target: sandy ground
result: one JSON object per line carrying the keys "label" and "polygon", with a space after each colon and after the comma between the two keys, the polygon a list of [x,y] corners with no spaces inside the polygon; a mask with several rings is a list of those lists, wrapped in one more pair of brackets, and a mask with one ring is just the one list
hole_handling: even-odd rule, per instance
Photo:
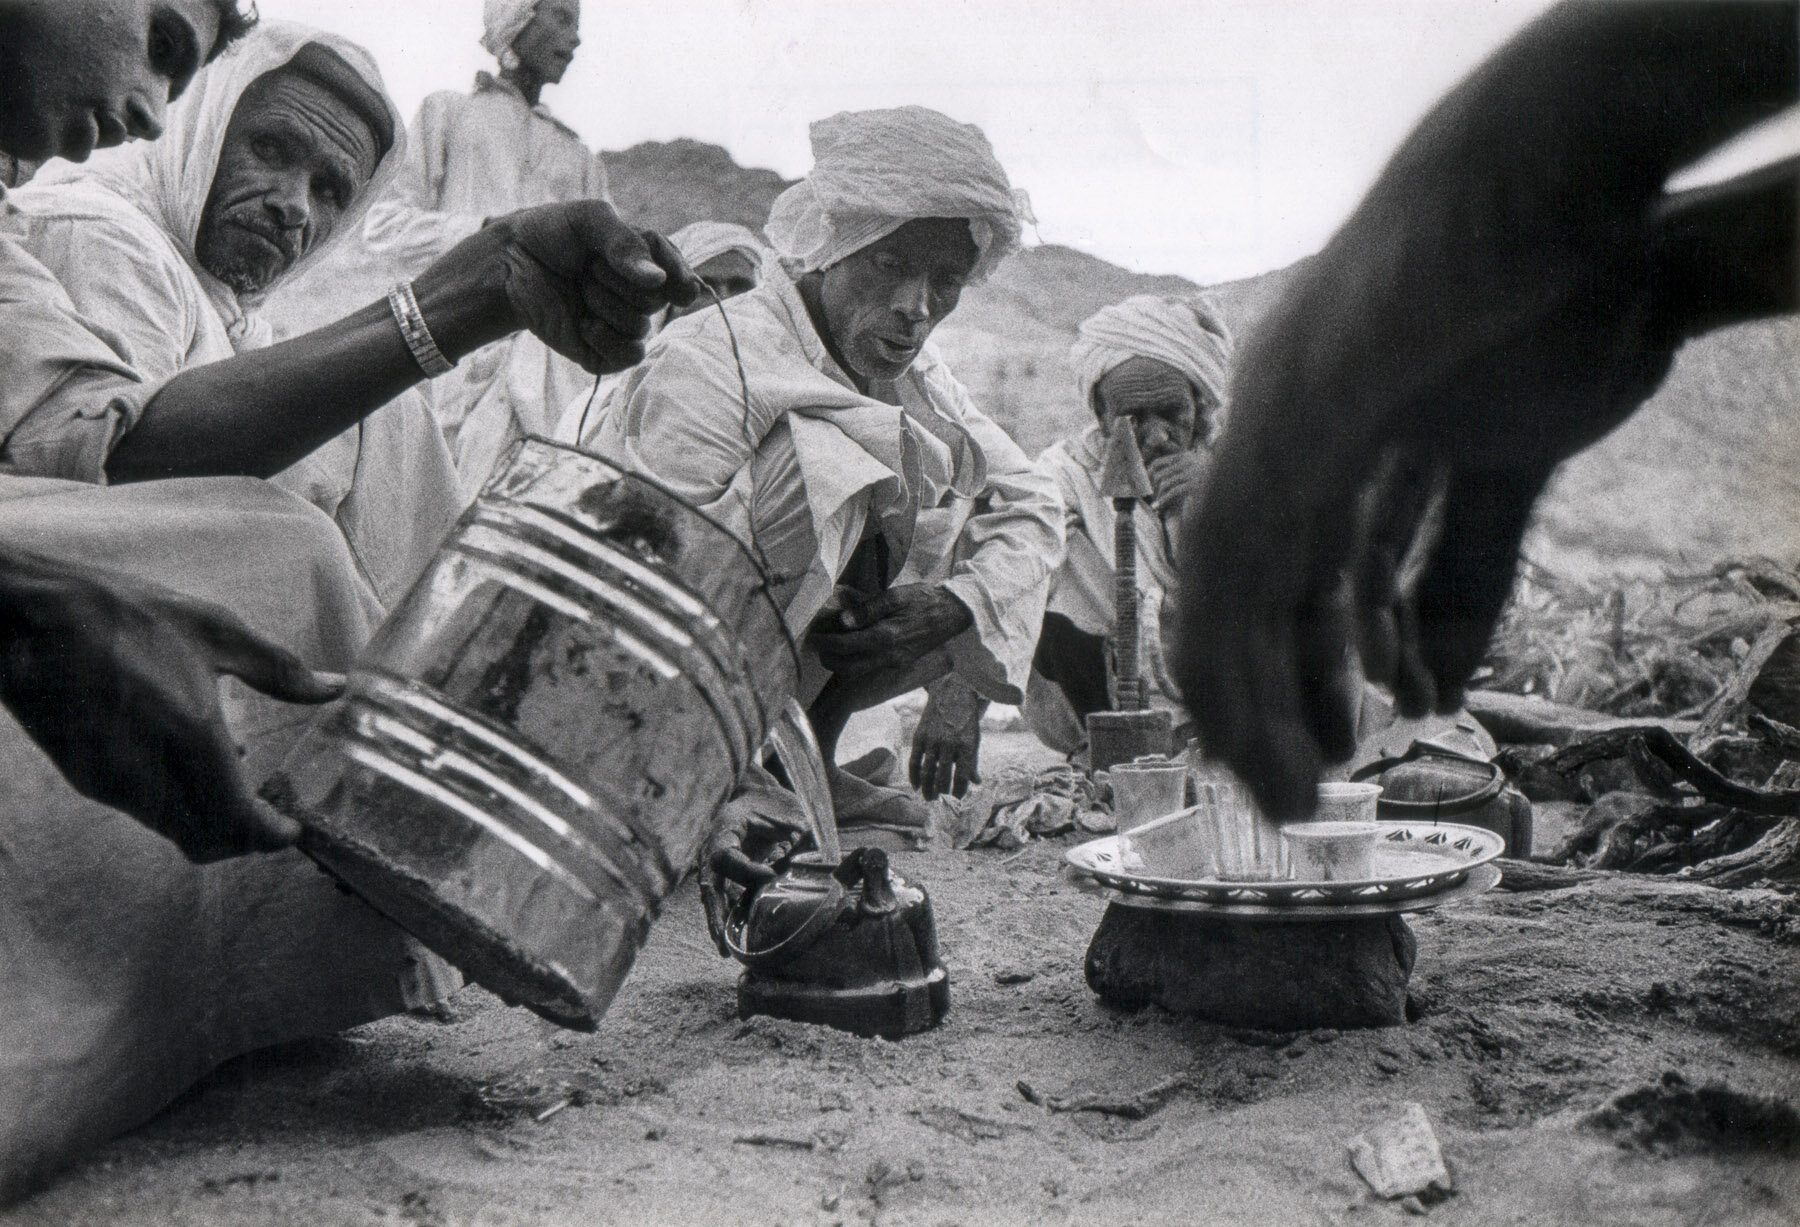
{"label": "sandy ground", "polygon": [[[1382,1032],[1274,1034],[1226,1030],[1152,1010],[1130,1015],[1104,1007],[1083,984],[1080,960],[1104,906],[1061,878],[1062,840],[1012,854],[939,850],[896,856],[897,868],[930,890],[952,979],[953,1011],[940,1030],[893,1043],[735,1014],[735,967],[712,950],[692,885],[675,896],[598,1034],[567,1033],[474,989],[459,996],[450,1022],[408,1016],[232,1062],[143,1129],[104,1148],[0,1224],[520,1224],[1393,1223],[1409,1211],[1374,1197],[1347,1165],[1345,1142],[1417,1100],[1436,1125],[1458,1192],[1428,1212],[1444,1224],[1792,1224],[1800,1220],[1800,1163],[1775,1143],[1787,1117],[1754,1117],[1756,1095],[1800,1101],[1800,948],[1757,929],[1747,897],[1663,883],[1617,884],[1536,895],[1493,894],[1452,911],[1416,917],[1418,1021]],[[1693,1130],[1657,1107],[1598,1125],[1590,1117],[1618,1094],[1655,1087],[1672,1071],[1691,1089],[1722,1082],[1735,1094]],[[1180,1074],[1187,1080],[1144,1119],[1052,1110],[1027,1098],[1146,1090]],[[1032,753],[1027,737],[991,737],[987,765]],[[1647,1098],[1665,1106],[1693,1098],[1675,1084]],[[575,1089],[576,1103],[536,1120]]]}

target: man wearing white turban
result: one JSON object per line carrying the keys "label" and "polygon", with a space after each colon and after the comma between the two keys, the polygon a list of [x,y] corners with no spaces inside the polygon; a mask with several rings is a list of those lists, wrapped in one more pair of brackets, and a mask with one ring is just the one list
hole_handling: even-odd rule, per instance
{"label": "man wearing white turban", "polygon": [[[84,1146],[144,1120],[217,1063],[252,1048],[331,1031],[443,997],[456,977],[365,905],[338,891],[293,850],[299,826],[243,796],[279,759],[308,713],[213,681],[225,671],[282,700],[325,700],[335,687],[310,669],[345,669],[382,614],[380,562],[350,548],[351,528],[271,481],[424,377],[494,338],[528,325],[598,371],[638,359],[649,316],[696,289],[662,239],[630,231],[603,203],[551,206],[498,219],[409,284],[318,333],[261,349],[247,307],[255,291],[321,246],[399,147],[399,128],[370,58],[352,43],[300,27],[267,24],[205,70],[168,112],[166,141],[107,154],[0,209],[0,541],[24,559],[80,559],[106,580],[69,593],[67,575],[27,573],[3,631],[6,711],[0,725],[0,1202]],[[169,724],[111,737],[104,719],[71,727],[57,712],[76,706],[159,711]],[[104,645],[74,632],[83,625],[115,628]]]}
{"label": "man wearing white turban", "polygon": [[1149,705],[1173,710],[1178,727],[1187,720],[1169,673],[1164,647],[1176,582],[1176,531],[1183,508],[1204,482],[1211,442],[1221,427],[1233,347],[1231,334],[1215,307],[1202,297],[1142,295],[1102,309],[1082,324],[1069,355],[1084,399],[1097,421],[1078,436],[1057,442],[1039,456],[1038,468],[1057,482],[1066,510],[1067,555],[1054,578],[1025,710],[1035,732],[1045,743],[1069,753],[1085,741],[1084,716],[1110,706],[1113,673],[1110,646],[1114,635],[1115,509],[1099,485],[1110,433],[1116,422],[1129,419],[1156,493],[1136,506],[1142,671]]}
{"label": "man wearing white turban", "polygon": [[[478,72],[472,92],[440,91],[426,97],[410,128],[408,153],[391,190],[370,209],[361,244],[372,265],[409,277],[480,226],[486,218],[537,205],[584,199],[610,200],[603,160],[539,100],[544,86],[561,81],[579,44],[580,0],[486,0],[482,44],[499,62],[499,73]],[[532,337],[522,334],[470,356],[456,373],[434,383],[429,392],[432,409],[456,462],[465,499],[480,489],[504,443],[527,433],[550,434],[564,405],[592,386],[591,376]],[[296,289],[295,294],[330,295],[322,273]]]}
{"label": "man wearing white turban", "polygon": [[710,289],[687,307],[672,309],[672,319],[704,309],[716,298],[722,300],[732,298],[756,288],[762,279],[767,248],[747,227],[728,222],[700,221],[684,227],[669,237],[699,279]]}
{"label": "man wearing white turban", "polygon": [[[1050,576],[1062,553],[1061,511],[1052,482],[973,403],[928,339],[963,293],[1017,247],[1028,212],[979,130],[920,107],[835,115],[812,126],[814,171],[775,202],[766,232],[780,260],[757,290],[670,324],[597,410],[587,446],[650,475],[733,529],[763,561],[804,659],[803,691],[828,758],[848,713],[957,672],[982,694],[1007,703],[1021,701]],[[924,807],[908,794],[877,788],[832,769],[841,819],[916,822]]]}

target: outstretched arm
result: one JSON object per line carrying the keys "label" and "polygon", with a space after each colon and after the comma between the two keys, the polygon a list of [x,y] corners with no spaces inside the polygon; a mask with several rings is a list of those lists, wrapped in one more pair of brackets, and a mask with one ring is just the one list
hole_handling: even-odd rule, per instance
{"label": "outstretched arm", "polygon": [[1208,488],[1185,524],[1179,677],[1207,750],[1236,769],[1277,817],[1307,813],[1321,764],[1351,753],[1359,668],[1393,685],[1407,715],[1456,706],[1507,598],[1530,508],[1559,461],[1613,429],[1657,388],[1683,338],[1720,323],[1796,307],[1793,173],[1687,202],[1664,195],[1669,174],[1800,95],[1800,4],[1726,0],[1715,3],[1566,3],[1529,27],[1428,114],[1340,233],[1305,271],[1244,352]]}
{"label": "outstretched arm", "polygon": [[0,699],[79,793],[124,811],[177,844],[190,859],[200,862],[285,846],[297,839],[299,826],[258,800],[244,776],[218,701],[218,677],[228,672],[275,699],[316,704],[337,696],[342,680],[312,672],[290,653],[258,636],[227,610],[155,585],[0,547]]}
{"label": "outstretched arm", "polygon": [[[439,348],[450,361],[522,328],[529,328],[554,349],[596,373],[621,370],[642,359],[651,316],[670,303],[691,303],[699,285],[673,248],[657,234],[629,229],[603,202],[582,201],[529,209],[495,220],[436,261],[414,284],[422,314]],[[325,328],[266,349],[192,369],[170,380],[145,407],[136,425],[114,446],[105,468],[114,483],[182,476],[234,475],[269,476],[284,469],[424,377],[384,300]]]}

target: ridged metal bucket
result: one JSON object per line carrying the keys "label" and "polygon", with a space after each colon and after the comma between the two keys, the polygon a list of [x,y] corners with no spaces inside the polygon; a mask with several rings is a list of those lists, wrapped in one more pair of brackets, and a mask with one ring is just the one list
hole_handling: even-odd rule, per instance
{"label": "ridged metal bucket", "polygon": [[609,1006],[665,896],[697,861],[714,815],[797,684],[796,653],[761,570],[733,536],[652,483],[586,454],[533,437],[516,446],[357,663],[346,696],[321,713],[264,792],[307,827],[301,847],[365,899],[486,987],[563,1025],[590,1030]]}

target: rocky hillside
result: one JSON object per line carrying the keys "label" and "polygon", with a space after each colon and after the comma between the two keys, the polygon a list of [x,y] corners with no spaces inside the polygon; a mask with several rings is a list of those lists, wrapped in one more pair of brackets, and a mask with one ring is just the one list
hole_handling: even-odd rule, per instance
{"label": "rocky hillside", "polygon": [[[1564,575],[1589,578],[1609,572],[1694,571],[1727,558],[1766,555],[1788,563],[1800,558],[1800,320],[1786,319],[1724,330],[1690,344],[1654,401],[1611,437],[1566,465],[1545,500],[1526,549],[1535,560]],[[1079,322],[1101,306],[1139,292],[1184,293],[1199,288],[1180,277],[1139,275],[1069,248],[1039,245],[1006,262],[991,281],[971,290],[937,335],[940,344],[981,405],[1031,453],[1088,421],[1065,358]],[[616,201],[628,219],[668,232],[702,218],[732,220],[758,230],[786,181],[771,170],[739,167],[724,149],[690,140],[645,144],[605,155]],[[349,253],[314,269],[269,306],[283,333],[319,326],[343,313],[343,305],[376,299],[397,274],[360,253]],[[1291,277],[1292,268],[1212,288],[1242,342]]]}
{"label": "rocky hillside", "polygon": [[[1566,465],[1550,489],[1527,547],[1533,559],[1571,576],[1702,569],[1731,556],[1768,555],[1787,562],[1800,558],[1800,320],[1786,319],[1713,333],[1687,346],[1659,395],[1614,435]],[[1086,423],[1065,356],[1078,323],[1099,306],[1139,292],[1188,292],[1198,287],[1182,278],[1141,276],[1068,248],[1041,245],[1008,261],[990,282],[968,292],[955,315],[939,330],[939,343],[982,404],[1029,452]],[[648,224],[674,227],[704,216],[758,225],[784,182],[772,172],[740,169],[723,149],[679,140],[606,155],[621,208]],[[1289,269],[1213,287],[1241,341],[1291,278]]]}
{"label": "rocky hillside", "polygon": [[649,142],[603,154],[614,202],[622,215],[639,225],[670,233],[695,221],[710,220],[733,222],[760,232],[775,197],[790,184],[772,170],[740,167],[722,147],[687,139],[665,142]]}
{"label": "rocky hillside", "polygon": [[[1005,263],[990,281],[967,292],[958,309],[936,334],[940,347],[983,407],[1032,453],[1086,422],[1065,357],[1080,322],[1101,306],[1138,293],[1191,293],[1199,287],[1180,276],[1141,276],[1070,248],[1048,245],[1027,250]],[[740,168],[724,149],[690,140],[642,144],[604,155],[615,200],[623,214],[638,224],[668,231],[702,219],[729,220],[759,230],[776,195],[789,184],[772,171]],[[1268,293],[1257,293],[1258,279],[1224,288],[1228,308],[1241,300],[1246,310],[1260,307]]]}

